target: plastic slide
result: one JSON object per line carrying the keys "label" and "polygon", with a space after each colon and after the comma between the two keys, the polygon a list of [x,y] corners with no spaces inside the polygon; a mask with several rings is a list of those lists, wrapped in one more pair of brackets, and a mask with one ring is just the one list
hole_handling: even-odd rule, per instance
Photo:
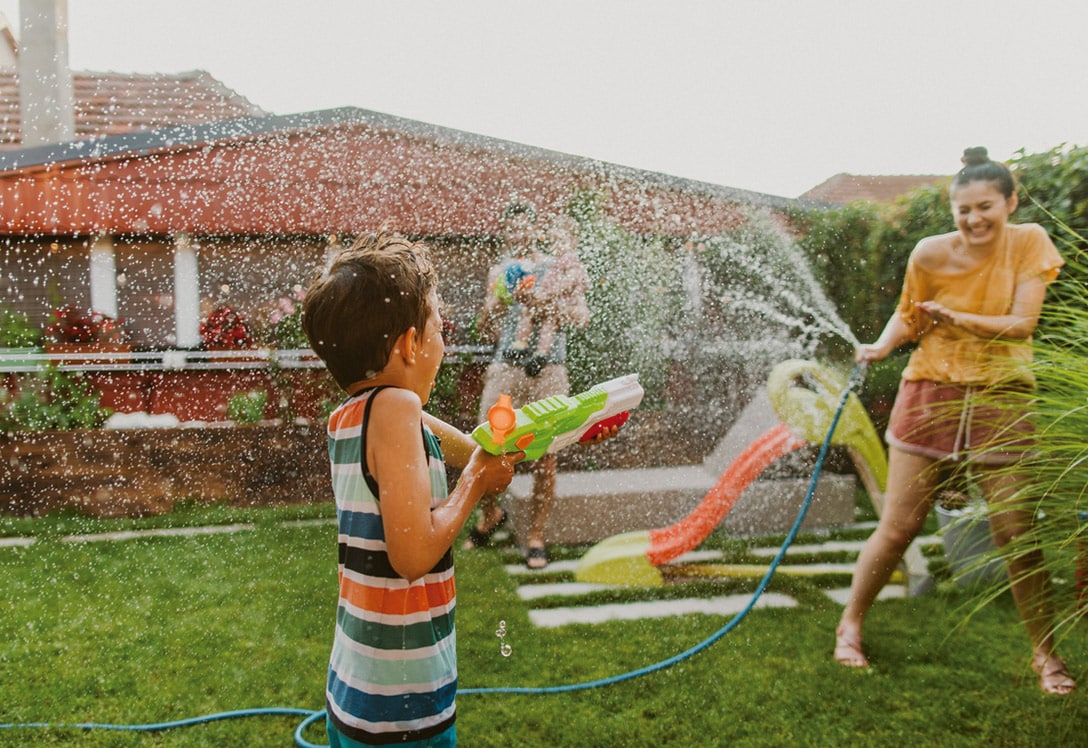
{"label": "plastic slide", "polygon": [[[721,523],[749,484],[777,459],[809,443],[823,443],[846,384],[844,379],[825,367],[810,361],[789,360],[775,367],[768,378],[767,391],[773,409],[780,422],[765,431],[735,458],[692,512],[680,521],[668,527],[620,534],[601,541],[583,556],[575,573],[577,581],[609,584],[658,585],[664,583],[659,567],[696,548]],[[883,446],[866,412],[855,394],[851,393],[832,439],[833,444],[846,446],[879,513],[887,474],[887,464]]]}

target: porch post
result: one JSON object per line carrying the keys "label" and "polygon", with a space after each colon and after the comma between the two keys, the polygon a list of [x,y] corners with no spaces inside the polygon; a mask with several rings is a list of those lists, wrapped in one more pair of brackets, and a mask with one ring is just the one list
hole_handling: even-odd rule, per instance
{"label": "porch post", "polygon": [[174,237],[174,273],[175,347],[184,349],[197,348],[202,344],[199,331],[200,317],[200,300],[197,249],[186,234],[179,234]]}
{"label": "porch post", "polygon": [[116,319],[118,315],[117,280],[114,245],[111,236],[100,236],[95,239],[90,249],[90,293],[92,310]]}

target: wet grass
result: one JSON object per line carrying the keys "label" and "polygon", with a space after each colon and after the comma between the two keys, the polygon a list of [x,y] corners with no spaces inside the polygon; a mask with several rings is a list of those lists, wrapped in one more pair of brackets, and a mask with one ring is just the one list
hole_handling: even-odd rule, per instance
{"label": "wet grass", "polygon": [[[950,584],[925,597],[879,602],[869,618],[870,672],[853,672],[831,662],[832,631],[840,610],[809,579],[785,578],[774,583],[801,602],[796,609],[756,610],[730,634],[678,665],[626,682],[551,695],[463,694],[459,699],[459,736],[466,746],[690,746],[988,744],[1003,746],[1077,744],[1088,721],[1088,635],[1082,622],[1068,631],[1062,649],[1086,688],[1068,699],[1042,696],[1028,668],[1029,645],[1008,595],[976,611],[972,596]],[[335,598],[335,531],[331,524],[280,526],[284,510],[244,510],[251,529],[231,534],[86,543],[60,542],[69,525],[52,526],[27,547],[0,548],[5,610],[0,620],[0,722],[150,723],[238,709],[283,706],[320,710]],[[506,574],[502,549],[458,554],[458,637],[462,688],[566,685],[606,678],[664,660],[703,642],[727,622],[708,615],[539,629],[529,622],[530,604],[516,597],[517,580]],[[172,746],[289,745],[300,718],[260,716],[148,734],[62,729],[0,730],[0,745]],[[746,592],[755,582],[704,582],[612,595],[642,599]],[[496,630],[504,620],[513,656],[501,657]],[[323,744],[323,731],[314,729],[306,738]]]}

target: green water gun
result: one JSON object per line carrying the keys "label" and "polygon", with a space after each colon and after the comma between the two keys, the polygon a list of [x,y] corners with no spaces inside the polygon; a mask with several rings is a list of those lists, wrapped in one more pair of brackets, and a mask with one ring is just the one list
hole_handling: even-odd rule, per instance
{"label": "green water gun", "polygon": [[516,410],[512,407],[509,395],[501,395],[488,412],[488,421],[476,427],[471,435],[484,450],[492,454],[523,451],[527,460],[537,459],[548,453],[554,453],[574,443],[592,441],[604,430],[623,425],[628,420],[630,411],[641,403],[644,393],[637,374],[629,374],[596,385],[575,396],[556,395],[532,402]]}

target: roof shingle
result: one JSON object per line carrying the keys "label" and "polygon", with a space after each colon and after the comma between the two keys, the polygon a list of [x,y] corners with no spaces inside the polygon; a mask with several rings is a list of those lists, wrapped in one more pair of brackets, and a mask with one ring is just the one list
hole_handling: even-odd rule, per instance
{"label": "roof shingle", "polygon": [[[75,110],[75,130],[77,139],[151,129],[174,125],[197,125],[244,117],[260,117],[268,114],[204,71],[196,70],[174,74],[141,74],[82,72],[73,72],[73,91]],[[11,69],[0,69],[0,149],[18,148],[21,143],[21,122],[19,102],[18,73]]]}

